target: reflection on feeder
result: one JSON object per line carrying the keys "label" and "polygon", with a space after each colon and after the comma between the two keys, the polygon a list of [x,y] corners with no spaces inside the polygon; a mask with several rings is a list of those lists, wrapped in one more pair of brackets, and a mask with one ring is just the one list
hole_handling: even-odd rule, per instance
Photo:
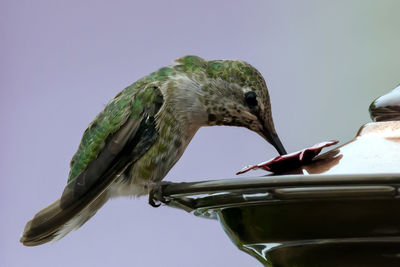
{"label": "reflection on feeder", "polygon": [[371,119],[374,121],[400,121],[400,85],[390,92],[378,98],[371,104],[369,108]]}

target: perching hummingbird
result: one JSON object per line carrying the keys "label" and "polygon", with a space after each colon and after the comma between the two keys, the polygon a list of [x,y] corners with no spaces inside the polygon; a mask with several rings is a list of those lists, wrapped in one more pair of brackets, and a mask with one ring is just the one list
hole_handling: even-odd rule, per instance
{"label": "perching hummingbird", "polygon": [[242,61],[222,60],[212,60],[208,61],[196,56],[186,56],[176,60],[178,64],[162,68],[137,81],[120,92],[90,124],[84,133],[78,149],[71,161],[68,182],[60,199],[37,213],[33,219],[27,223],[21,241],[24,245],[33,246],[60,239],[74,229],[78,228],[94,215],[108,199],[119,196],[139,196],[148,194],[151,185],[162,180],[181,156],[197,130],[202,126],[225,125],[245,127],[257,133],[274,146],[280,154],[287,154],[275,130],[271,114],[270,102],[266,84],[262,76],[254,67]]}

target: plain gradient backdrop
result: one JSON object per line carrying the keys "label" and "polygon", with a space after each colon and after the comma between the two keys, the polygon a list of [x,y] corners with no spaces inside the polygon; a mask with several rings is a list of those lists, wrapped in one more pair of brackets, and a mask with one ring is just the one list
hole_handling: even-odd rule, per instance
{"label": "plain gradient backdrop", "polygon": [[[82,134],[89,123],[111,98],[132,82],[184,55],[193,54],[209,59],[239,59],[247,61],[260,70],[268,83],[276,128],[288,151],[293,151],[323,140],[336,139],[342,142],[352,139],[361,125],[369,121],[368,106],[372,100],[400,84],[400,0],[288,1],[183,1],[109,1],[1,0],[0,5],[0,120],[1,124],[0,197],[0,266],[10,267],[29,266],[233,266],[260,266],[256,260],[238,250],[224,233],[217,221],[198,218],[183,211],[166,207],[155,209],[147,205],[147,197],[137,199],[121,198],[110,201],[87,223],[58,242],[37,247],[23,247],[18,240],[26,222],[39,210],[58,198],[66,183],[70,160],[77,148]],[[257,135],[245,129],[230,127],[208,127],[199,131],[180,160],[164,180],[192,181],[233,177],[235,172],[247,164],[263,161],[276,155],[275,150]],[[249,174],[262,175],[263,171]]]}

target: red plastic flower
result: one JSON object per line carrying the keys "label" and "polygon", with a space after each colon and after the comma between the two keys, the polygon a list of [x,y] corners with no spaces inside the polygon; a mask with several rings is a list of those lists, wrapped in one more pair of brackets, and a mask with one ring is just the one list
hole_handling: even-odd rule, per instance
{"label": "red plastic flower", "polygon": [[339,141],[332,141],[324,142],[316,144],[314,146],[295,152],[289,154],[283,155],[278,156],[268,161],[260,163],[256,165],[250,165],[245,167],[235,174],[242,174],[250,170],[255,170],[260,168],[274,173],[279,173],[292,170],[302,165],[307,164],[311,162],[313,158],[319,154],[323,148],[331,146],[337,144]]}

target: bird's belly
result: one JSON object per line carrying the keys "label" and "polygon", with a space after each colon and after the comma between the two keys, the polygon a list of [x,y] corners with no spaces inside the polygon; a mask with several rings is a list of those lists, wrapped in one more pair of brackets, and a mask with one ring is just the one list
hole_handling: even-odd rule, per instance
{"label": "bird's belly", "polygon": [[148,185],[142,184],[135,184],[123,182],[120,182],[120,179],[119,179],[112,184],[111,184],[108,190],[109,195],[112,199],[113,197],[126,196],[140,196],[144,195],[148,193]]}
{"label": "bird's belly", "polygon": [[158,140],[141,158],[124,172],[108,189],[111,197],[124,196],[139,196],[147,194],[151,185],[162,180],[179,159],[183,153],[188,144],[189,143],[181,140],[168,140],[172,143],[166,143],[165,140]]}

